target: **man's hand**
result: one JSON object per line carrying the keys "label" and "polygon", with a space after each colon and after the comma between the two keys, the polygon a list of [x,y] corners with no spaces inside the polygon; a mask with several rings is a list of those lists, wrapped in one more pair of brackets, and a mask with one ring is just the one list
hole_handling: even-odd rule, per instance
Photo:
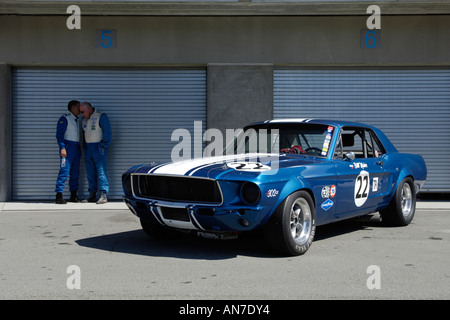
{"label": "man's hand", "polygon": [[62,148],[60,152],[60,154],[62,158],[66,158],[67,156],[67,152],[65,148]]}

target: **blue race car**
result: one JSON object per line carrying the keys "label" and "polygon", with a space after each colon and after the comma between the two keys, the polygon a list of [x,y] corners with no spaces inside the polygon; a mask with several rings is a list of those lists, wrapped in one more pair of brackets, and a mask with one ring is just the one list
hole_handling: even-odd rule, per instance
{"label": "blue race car", "polygon": [[284,254],[293,255],[303,255],[310,247],[318,226],[379,211],[383,222],[392,226],[406,226],[412,221],[415,212],[416,194],[424,184],[427,173],[424,159],[418,155],[399,153],[383,132],[374,127],[352,122],[305,119],[290,119],[259,122],[245,127],[226,148],[223,155],[163,164],[136,165],[123,174],[124,201],[133,213],[138,217],[145,232],[151,236],[169,235],[173,230],[194,230],[200,235],[221,238],[237,233],[261,228],[269,243]]}

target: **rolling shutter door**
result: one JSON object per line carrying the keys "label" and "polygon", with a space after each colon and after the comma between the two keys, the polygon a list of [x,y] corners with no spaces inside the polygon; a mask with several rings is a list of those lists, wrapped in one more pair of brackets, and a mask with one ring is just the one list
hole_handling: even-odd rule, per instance
{"label": "rolling shutter door", "polygon": [[400,152],[421,154],[427,162],[428,177],[423,190],[431,192],[450,191],[450,125],[450,69],[444,69],[330,69],[307,69],[285,70],[279,69],[274,72],[274,118],[314,118],[337,119],[361,122],[373,125],[383,130]]}
{"label": "rolling shutter door", "polygon": [[[109,198],[120,199],[123,194],[121,183],[121,174],[132,166],[144,163],[170,161],[171,150],[179,141],[171,142],[171,133],[178,128],[184,128],[193,133],[194,121],[206,122],[206,71],[189,69],[138,69],[101,69],[97,70],[71,69],[49,69],[17,68],[13,72],[13,200],[46,200],[55,198],[54,190],[59,167],[58,147],[55,138],[57,119],[67,111],[67,104],[70,100],[89,101],[95,108],[109,116],[112,130],[112,141],[108,155],[108,171],[110,186]],[[81,157],[80,194],[87,198],[87,185],[83,156]],[[69,195],[67,182],[65,196]]]}

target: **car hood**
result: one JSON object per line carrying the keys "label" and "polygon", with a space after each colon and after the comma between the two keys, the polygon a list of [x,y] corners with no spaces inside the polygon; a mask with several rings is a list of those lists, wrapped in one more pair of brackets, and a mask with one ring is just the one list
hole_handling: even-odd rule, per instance
{"label": "car hood", "polygon": [[210,157],[159,164],[151,164],[140,166],[134,173],[141,173],[202,177],[214,179],[222,179],[231,175],[234,177],[240,177],[257,176],[261,174],[267,174],[265,175],[275,174],[278,170],[293,167],[310,165],[316,163],[322,162],[326,159],[303,155],[279,154],[264,154],[254,153],[252,154],[245,154],[225,156]]}

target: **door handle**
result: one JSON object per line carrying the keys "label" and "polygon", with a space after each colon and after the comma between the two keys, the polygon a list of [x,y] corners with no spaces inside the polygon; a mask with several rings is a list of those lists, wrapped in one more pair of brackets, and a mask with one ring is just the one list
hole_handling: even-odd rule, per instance
{"label": "door handle", "polygon": [[381,161],[376,161],[376,164],[382,166],[384,165],[384,162],[380,160]]}

